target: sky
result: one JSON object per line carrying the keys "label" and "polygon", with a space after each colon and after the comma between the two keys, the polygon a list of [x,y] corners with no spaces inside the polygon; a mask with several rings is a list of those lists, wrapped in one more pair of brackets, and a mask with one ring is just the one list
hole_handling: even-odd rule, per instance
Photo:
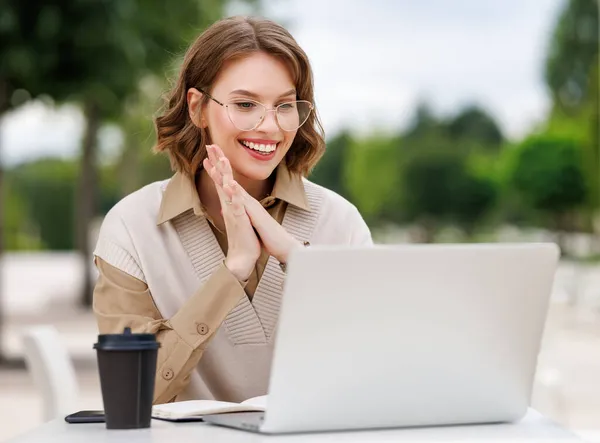
{"label": "sky", "polygon": [[[287,27],[308,55],[314,71],[316,104],[327,134],[332,135],[344,128],[364,135],[376,130],[397,131],[409,124],[417,102],[427,101],[436,113],[443,116],[452,115],[468,104],[479,104],[493,114],[508,138],[519,139],[545,118],[550,103],[543,79],[544,60],[552,30],[565,0],[264,0],[264,16],[277,20]],[[55,110],[39,102],[32,102],[5,117],[0,124],[0,160],[9,165],[45,155],[72,156],[78,151],[83,129],[83,119],[77,107],[67,106]],[[117,151],[122,139],[114,128],[106,128],[101,135],[102,150],[108,155]]]}

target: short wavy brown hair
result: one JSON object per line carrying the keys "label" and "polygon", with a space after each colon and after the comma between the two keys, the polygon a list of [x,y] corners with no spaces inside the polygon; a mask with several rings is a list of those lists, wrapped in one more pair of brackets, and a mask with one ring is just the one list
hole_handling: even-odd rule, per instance
{"label": "short wavy brown hair", "polygon": [[[288,31],[278,24],[263,18],[235,16],[223,19],[213,24],[201,34],[186,52],[177,82],[166,98],[163,113],[155,121],[157,140],[154,151],[168,153],[173,170],[184,172],[194,176],[201,167],[203,159],[207,156],[205,145],[210,142],[208,132],[194,124],[189,115],[186,94],[189,88],[198,88],[209,92],[223,64],[228,61],[241,58],[257,52],[265,52],[284,61],[291,73],[297,92],[297,99],[308,100],[314,104],[314,90],[312,69],[307,56]],[[289,171],[307,176],[325,152],[324,132],[315,108],[304,125],[300,128],[285,158]],[[204,103],[210,99],[204,95]]]}

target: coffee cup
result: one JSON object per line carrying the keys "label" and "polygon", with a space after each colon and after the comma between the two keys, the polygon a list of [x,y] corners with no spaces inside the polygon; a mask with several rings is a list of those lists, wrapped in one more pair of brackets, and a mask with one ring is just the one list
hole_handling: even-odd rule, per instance
{"label": "coffee cup", "polygon": [[154,334],[143,333],[139,334],[132,333],[130,327],[125,327],[123,334],[102,334],[98,336],[98,342],[93,345],[97,352],[97,357],[101,388],[105,414],[106,425],[107,429],[121,429],[144,428],[150,427],[152,406],[153,401],[158,349],[160,345],[157,341]]}

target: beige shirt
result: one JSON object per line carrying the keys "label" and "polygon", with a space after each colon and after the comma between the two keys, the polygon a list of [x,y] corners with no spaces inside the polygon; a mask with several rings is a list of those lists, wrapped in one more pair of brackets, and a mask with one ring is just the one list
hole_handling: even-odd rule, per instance
{"label": "beige shirt", "polygon": [[[126,325],[136,332],[154,332],[161,344],[158,356],[154,403],[164,403],[175,399],[202,398],[235,401],[266,393],[274,333],[283,276],[275,260],[264,251],[245,287],[229,272],[222,262],[227,249],[225,233],[219,232],[206,216],[192,180],[177,173],[171,180],[151,184],[121,201],[106,216],[95,253],[97,266],[100,274],[94,293],[94,310],[101,333],[120,333]],[[370,244],[370,234],[356,208],[336,194],[291,174],[283,166],[278,168],[273,193],[262,202],[273,216],[299,239],[319,243],[347,243]],[[305,189],[311,189],[311,198],[307,197]],[[256,300],[249,298],[256,293]]]}

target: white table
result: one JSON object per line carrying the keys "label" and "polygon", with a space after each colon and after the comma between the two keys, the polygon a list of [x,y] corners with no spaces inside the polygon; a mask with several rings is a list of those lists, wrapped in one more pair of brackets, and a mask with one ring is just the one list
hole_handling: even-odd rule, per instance
{"label": "white table", "polygon": [[526,417],[520,423],[508,424],[402,429],[350,432],[340,432],[267,436],[213,426],[199,422],[187,423],[173,423],[156,420],[152,420],[151,428],[139,430],[107,430],[104,424],[68,424],[62,420],[55,420],[47,423],[30,432],[10,441],[9,443],[95,443],[99,442],[134,443],[142,442],[163,443],[184,443],[188,442],[201,443],[256,443],[267,442],[271,443],[290,442],[320,443],[325,442],[402,442],[407,441],[430,442],[468,441],[473,442],[492,442],[497,443],[502,441],[519,442],[581,442],[578,437],[549,420],[534,410],[530,410]]}

